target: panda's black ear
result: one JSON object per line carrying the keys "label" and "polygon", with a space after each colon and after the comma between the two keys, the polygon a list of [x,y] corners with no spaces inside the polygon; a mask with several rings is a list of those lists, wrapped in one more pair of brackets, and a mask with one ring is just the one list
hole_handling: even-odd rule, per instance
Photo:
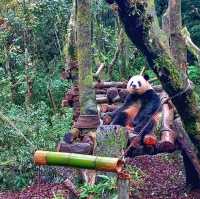
{"label": "panda's black ear", "polygon": [[131,77],[129,74],[128,79],[131,79],[132,76]]}
{"label": "panda's black ear", "polygon": [[148,81],[149,80],[149,76],[146,74],[144,75],[143,76],[146,81]]}

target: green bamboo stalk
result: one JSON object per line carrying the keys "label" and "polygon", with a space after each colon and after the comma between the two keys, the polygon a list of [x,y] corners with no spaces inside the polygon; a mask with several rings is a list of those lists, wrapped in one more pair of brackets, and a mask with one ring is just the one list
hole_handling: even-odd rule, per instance
{"label": "green bamboo stalk", "polygon": [[34,161],[36,165],[47,165],[62,166],[66,166],[78,168],[87,169],[99,170],[109,172],[114,172],[118,173],[121,172],[123,167],[124,163],[123,161],[117,158],[105,157],[103,157],[88,155],[79,154],[71,153],[51,152],[47,151],[36,151],[34,155]]}

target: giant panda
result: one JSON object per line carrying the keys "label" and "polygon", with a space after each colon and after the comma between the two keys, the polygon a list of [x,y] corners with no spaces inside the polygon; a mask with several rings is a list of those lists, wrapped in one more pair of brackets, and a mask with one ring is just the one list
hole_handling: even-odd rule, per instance
{"label": "giant panda", "polygon": [[155,117],[158,112],[161,107],[161,103],[160,98],[151,85],[148,81],[148,76],[145,76],[137,75],[132,77],[131,77],[127,85],[128,95],[125,100],[124,104],[118,109],[110,114],[112,118],[112,122],[111,124],[115,125],[119,125],[130,128],[134,129],[134,133],[137,134],[141,135],[142,141],[144,138],[144,136],[152,132],[156,124],[156,120]]}

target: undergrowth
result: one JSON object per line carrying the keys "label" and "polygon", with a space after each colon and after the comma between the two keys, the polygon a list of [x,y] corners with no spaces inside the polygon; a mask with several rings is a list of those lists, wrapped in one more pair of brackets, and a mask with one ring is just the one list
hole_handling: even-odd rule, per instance
{"label": "undergrowth", "polygon": [[81,186],[80,187],[81,193],[79,198],[81,199],[85,199],[92,195],[94,199],[109,198],[113,198],[116,194],[116,188],[117,190],[116,184],[117,182],[115,177],[109,177],[105,175],[100,175],[97,177],[100,177],[100,181],[97,183],[91,186],[92,185],[85,184]]}
{"label": "undergrowth", "polygon": [[33,179],[36,174],[36,169],[33,163],[33,155],[36,149],[55,151],[56,144],[63,136],[66,131],[71,128],[72,115],[72,111],[69,109],[62,110],[62,112],[57,113],[51,116],[51,111],[49,107],[43,102],[39,103],[39,104],[29,107],[29,110],[21,106],[10,104],[9,109],[4,108],[2,112],[5,117],[4,119],[0,118],[0,130],[1,134],[0,139],[0,154],[1,152],[0,161],[0,189],[3,190],[7,189],[12,190],[18,190],[32,183]]}

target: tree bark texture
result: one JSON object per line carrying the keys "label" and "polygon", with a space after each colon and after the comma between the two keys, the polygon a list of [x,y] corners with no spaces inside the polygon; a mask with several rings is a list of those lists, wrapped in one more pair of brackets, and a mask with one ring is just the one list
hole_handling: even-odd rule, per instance
{"label": "tree bark texture", "polygon": [[129,194],[130,190],[129,192],[130,182],[130,176],[127,178],[123,176],[125,174],[120,175],[122,176],[118,175],[117,185],[118,195],[118,197],[116,198],[121,199],[129,199]]}
{"label": "tree bark texture", "polygon": [[169,29],[170,35],[169,39],[170,43],[170,48],[171,56],[175,58],[174,59],[176,63],[186,75],[187,71],[187,50],[186,46],[185,41],[182,36],[181,32],[182,26],[181,7],[181,0],[169,0],[169,9],[168,7],[169,13],[169,25],[170,31]]}
{"label": "tree bark texture", "polygon": [[196,57],[199,64],[200,66],[200,48],[194,44],[190,36],[190,34],[187,28],[188,27],[184,27],[181,31],[183,39],[184,39],[187,46],[187,49]]}
{"label": "tree bark texture", "polygon": [[65,56],[65,62],[66,70],[70,70],[67,72],[69,72],[72,80],[75,86],[76,85],[78,84],[78,71],[77,54],[77,48],[76,44],[77,40],[76,35],[76,0],[73,0],[73,7],[72,7],[70,19],[68,27],[67,42],[66,46],[64,50]]}
{"label": "tree bark texture", "polygon": [[121,77],[122,79],[126,79],[127,74],[126,70],[127,72],[127,62],[128,64],[127,55],[128,57],[127,52],[127,37],[124,31],[123,31],[121,35],[121,41],[120,46],[121,44],[121,51],[120,56],[121,60],[120,71]]}
{"label": "tree bark texture", "polygon": [[90,115],[96,115],[97,113],[97,109],[95,96],[95,92],[93,88],[93,77],[92,68],[92,64],[91,37],[91,14],[90,7],[91,1],[89,0],[77,0],[77,46],[79,70],[79,76],[80,106],[80,112],[81,114]]}

